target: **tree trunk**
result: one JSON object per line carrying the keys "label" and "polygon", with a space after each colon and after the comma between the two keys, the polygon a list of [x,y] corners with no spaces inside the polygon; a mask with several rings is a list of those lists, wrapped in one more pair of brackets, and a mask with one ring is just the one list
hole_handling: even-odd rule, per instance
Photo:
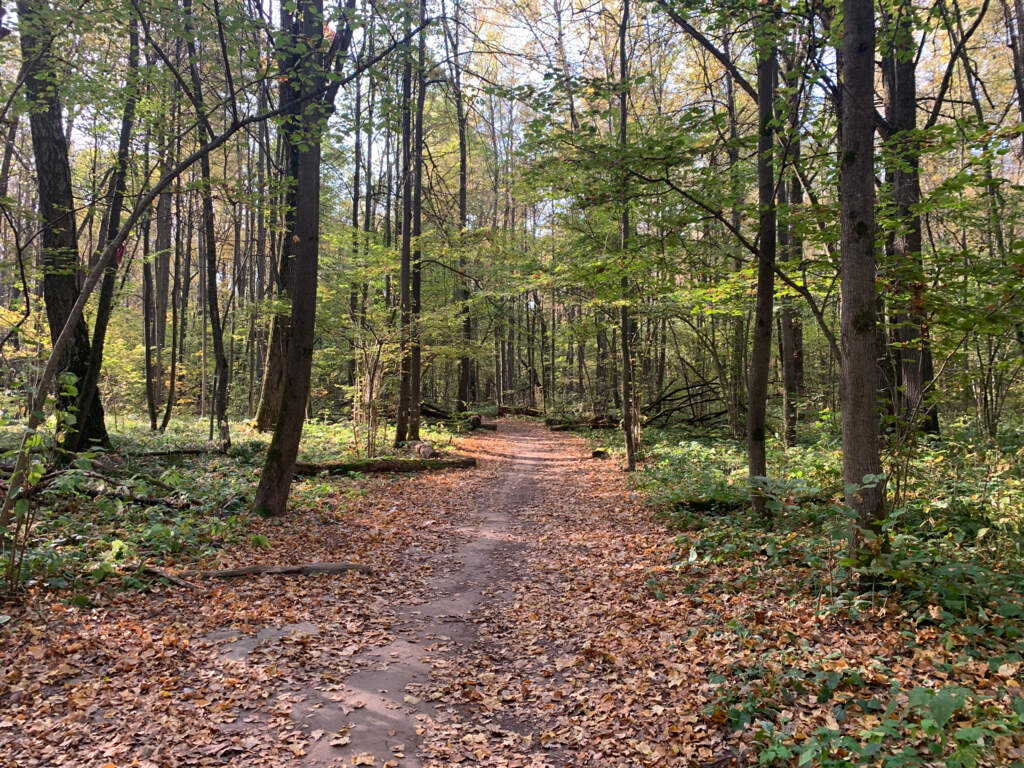
{"label": "tree trunk", "polygon": [[[635,333],[635,327],[628,298],[632,292],[628,276],[624,274],[621,279],[621,286],[624,298],[620,311],[620,330],[622,355],[621,368],[622,419],[626,456],[626,471],[631,472],[636,469],[636,460],[639,447],[639,414],[634,401],[633,362],[632,350]],[[624,155],[628,147],[627,121],[629,93],[628,76],[628,55],[626,47],[630,12],[629,0],[622,0],[622,14],[619,26],[619,64],[620,86],[618,101],[619,112],[618,137],[619,148]],[[629,248],[630,232],[630,212],[628,198],[627,177],[623,176],[620,223],[620,247],[624,264],[630,261],[625,255]]]}
{"label": "tree trunk", "polygon": [[[68,319],[81,290],[81,278],[77,247],[74,201],[67,141],[64,132],[55,59],[51,52],[43,7],[28,0],[18,0],[19,29],[24,69],[25,97],[34,105],[29,118],[37,177],[39,213],[42,224],[41,246],[43,274],[43,294],[51,340],[55,342]],[[76,376],[79,395],[83,393],[90,356],[90,344],[87,327],[83,319],[78,319],[67,352],[59,361],[60,369]],[[109,445],[100,399],[93,385],[90,409],[78,415],[78,441],[83,444]],[[62,394],[59,404],[62,412],[74,407],[78,398]]]}
{"label": "tree trunk", "polygon": [[[400,301],[400,372],[399,395],[396,418],[395,447],[401,447],[409,438],[409,413],[412,400],[411,385],[411,360],[410,341],[412,316],[410,283],[411,261],[412,194],[411,150],[412,132],[411,99],[412,77],[412,53],[407,49],[403,63],[401,89],[401,171],[402,203],[399,287]],[[406,24],[407,34],[411,32],[411,17]]]}
{"label": "tree trunk", "polygon": [[[284,255],[294,263],[291,302],[291,329],[279,415],[254,500],[254,509],[262,514],[284,515],[307,407],[315,333],[316,300],[318,275],[320,185],[320,148],[321,128],[329,114],[334,96],[332,88],[322,97],[320,87],[328,70],[334,68],[336,61],[325,61],[325,55],[317,50],[324,45],[323,0],[302,0],[290,11],[288,4],[281,7],[281,99],[283,103],[294,93],[308,96],[280,128],[294,158],[294,211],[284,239]],[[344,35],[337,54],[337,61],[343,60],[351,41],[351,28],[347,26],[335,34]],[[356,0],[347,0],[346,7],[351,12]],[[311,48],[300,58],[295,51]]]}
{"label": "tree trunk", "polygon": [[[803,351],[802,322],[799,309],[789,296],[782,299],[780,317],[780,350],[783,384],[783,434],[787,448],[796,443],[796,428],[798,420],[798,405],[803,389]],[[795,265],[800,265],[803,257],[803,240],[795,223],[795,215],[803,201],[803,193],[798,171],[801,158],[799,100],[794,96],[790,102],[788,159],[794,170],[787,185],[784,181],[779,187],[779,203],[783,203],[783,194],[788,207],[788,220],[785,228],[779,231],[779,242],[786,260]]]}
{"label": "tree trunk", "polygon": [[[164,388],[164,358],[163,351],[167,345],[166,331],[168,303],[173,301],[170,289],[170,268],[172,244],[172,212],[173,196],[169,188],[158,197],[156,209],[156,232],[154,262],[154,286],[153,303],[155,336],[153,341],[155,362],[154,379],[154,399],[158,403],[165,397]],[[170,167],[172,142],[169,136],[171,132],[169,128],[162,140],[160,149],[162,170],[166,172]]]}
{"label": "tree trunk", "polygon": [[758,516],[770,518],[765,495],[757,483],[767,475],[766,456],[766,415],[768,380],[770,370],[777,226],[776,216],[774,164],[775,137],[774,106],[778,66],[775,44],[775,19],[769,10],[764,17],[765,27],[758,34],[771,36],[759,45],[757,75],[759,134],[757,164],[759,219],[757,288],[748,383],[747,437],[748,445],[748,470],[751,483],[752,510]]}
{"label": "tree trunk", "polygon": [[[281,515],[286,511],[291,472],[297,457],[308,397],[314,336],[319,239],[320,142],[306,139],[303,147],[296,148],[298,172],[295,200],[297,205],[291,231],[286,239],[289,256],[294,259],[291,329],[279,414],[254,501],[254,509],[262,514]],[[309,3],[305,3],[304,28],[310,36],[316,32],[315,19],[310,23]]]}
{"label": "tree trunk", "polygon": [[[173,283],[171,287],[170,299],[172,319],[171,324],[171,342],[169,380],[164,411],[159,428],[160,433],[165,432],[170,420],[176,392],[176,385],[178,354],[179,296],[181,290],[181,240],[180,235],[175,242],[174,250]],[[181,220],[179,215],[178,220],[180,229]]]}
{"label": "tree trunk", "polygon": [[596,338],[595,378],[594,387],[594,403],[593,408],[595,416],[607,414],[609,409],[608,388],[609,368],[608,364],[609,348],[606,328],[602,325],[597,331]]}
{"label": "tree trunk", "polygon": [[143,318],[144,322],[143,333],[145,348],[145,383],[147,410],[151,431],[158,431],[158,396],[156,390],[156,380],[158,375],[155,369],[154,353],[156,336],[155,317],[154,283],[152,266],[150,259],[148,231],[150,222],[147,220],[143,226]]}
{"label": "tree trunk", "polygon": [[[139,44],[138,31],[133,18],[129,30],[128,70],[126,77],[126,99],[123,111],[115,163],[110,179],[107,197],[108,204],[104,216],[97,252],[102,251],[106,244],[115,238],[120,227],[130,152],[131,137],[138,94],[136,81],[139,59]],[[98,397],[98,386],[108,325],[112,313],[117,271],[120,265],[120,258],[111,262],[104,275],[100,292],[90,350],[89,364],[78,400],[78,413],[89,413],[93,399]],[[71,431],[66,446],[72,452],[83,450],[86,446],[79,431]],[[143,233],[144,240],[148,234],[148,221]]]}
{"label": "tree trunk", "polygon": [[1014,86],[1017,94],[1018,106],[1021,121],[1024,122],[1024,37],[1022,33],[1021,26],[1024,21],[1024,2],[1020,0],[1014,0],[1012,11],[1006,0],[1001,0],[1004,13],[1004,20],[1007,30],[1012,57],[1013,67]]}
{"label": "tree trunk", "polygon": [[[745,436],[746,422],[743,394],[747,389],[747,374],[745,360],[748,321],[746,313],[739,313],[725,321],[730,325],[731,341],[729,367],[719,366],[726,374],[722,379],[729,424],[733,436],[739,439]],[[727,149],[731,195],[730,216],[732,229],[739,231],[742,224],[741,206],[742,202],[740,167],[740,135],[738,110],[736,104],[736,84],[731,73],[727,72],[725,76],[730,139]],[[734,271],[743,270],[743,259],[734,255],[732,259]],[[729,38],[727,35],[723,48],[725,55],[730,56]]]}
{"label": "tree trunk", "polygon": [[841,147],[840,157],[842,348],[840,381],[842,421],[843,473],[846,503],[856,515],[849,536],[850,555],[863,559],[863,531],[880,533],[885,499],[885,484],[881,474],[878,427],[878,371],[875,346],[876,316],[876,278],[874,199],[874,58],[875,44],[874,7],[871,0],[843,0]]}
{"label": "tree trunk", "polygon": [[[287,312],[275,311],[271,316],[267,337],[262,384],[256,416],[256,428],[260,431],[269,431],[275,427],[279,416],[283,390],[285,362],[288,356],[291,318]],[[289,142],[279,138],[280,150],[284,157],[282,165],[284,186],[282,205],[284,212],[283,230],[288,231],[292,228],[295,211],[295,180],[298,174],[296,149]],[[293,265],[286,241],[282,237],[277,244],[277,264],[271,282],[281,302],[288,301],[292,294]],[[298,83],[285,80],[280,84],[281,100],[289,104],[300,96]],[[287,59],[287,67],[292,68],[298,64],[294,54]],[[293,108],[288,115],[288,119],[298,119]]]}
{"label": "tree trunk", "polygon": [[[415,241],[411,264],[410,308],[411,316],[408,440],[419,440],[420,404],[422,399],[421,326],[420,328],[422,255],[420,239],[422,234],[423,153],[424,147],[423,121],[427,83],[426,72],[426,29],[421,29],[419,36],[417,75],[417,92],[413,151],[413,204],[412,237]],[[426,18],[426,0],[420,0],[419,20],[421,24]]]}
{"label": "tree trunk", "polygon": [[472,373],[472,360],[466,351],[472,343],[472,319],[468,304],[471,295],[468,279],[465,275],[466,261],[461,242],[467,228],[468,212],[468,124],[462,87],[462,66],[460,58],[461,20],[461,0],[455,0],[453,22],[450,27],[446,25],[446,36],[451,48],[451,75],[458,133],[459,160],[458,213],[460,248],[458,265],[461,273],[457,282],[457,300],[460,304],[462,339],[465,348],[458,362],[457,410],[464,412],[469,408]]}
{"label": "tree trunk", "polygon": [[[351,220],[351,242],[350,261],[355,264],[359,247],[359,209],[361,192],[362,144],[362,78],[357,77],[355,83],[355,100],[353,113],[353,130],[354,138],[353,161],[354,168],[353,172]],[[349,311],[352,328],[349,340],[349,353],[347,378],[349,386],[355,394],[358,360],[358,345],[357,336],[359,332],[359,286],[354,281],[350,286]],[[353,393],[353,414],[356,409],[355,404],[358,396]],[[366,176],[370,177],[371,171],[368,163],[366,169]],[[362,51],[357,58],[357,65],[362,56]]]}
{"label": "tree trunk", "polygon": [[[199,160],[202,184],[201,196],[203,227],[203,250],[206,306],[213,345],[214,365],[214,390],[212,394],[212,414],[216,421],[221,449],[226,451],[230,446],[230,432],[227,416],[228,378],[229,374],[225,352],[217,285],[217,254],[211,165],[208,153]],[[185,32],[193,99],[198,121],[210,139],[214,135],[207,118],[198,66],[198,58],[193,27],[192,0],[183,0],[182,5],[185,21]]]}
{"label": "tree trunk", "polygon": [[899,362],[899,416],[907,428],[938,434],[939,428],[937,407],[928,392],[934,375],[931,347],[927,337],[924,304],[925,289],[922,258],[922,235],[920,214],[917,209],[921,203],[919,138],[917,134],[916,49],[912,3],[900,0],[892,10],[895,19],[887,25],[891,43],[881,61],[886,100],[886,118],[892,131],[886,141],[888,158],[886,176],[891,185],[896,228],[891,239],[894,278],[893,292],[900,309],[893,313],[894,333],[898,345],[894,355]]}

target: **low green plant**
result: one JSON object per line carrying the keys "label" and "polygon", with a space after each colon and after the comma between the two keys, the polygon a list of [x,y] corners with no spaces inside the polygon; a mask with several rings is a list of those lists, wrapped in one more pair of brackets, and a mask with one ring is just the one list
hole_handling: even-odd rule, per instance
{"label": "low green plant", "polygon": [[[707,567],[730,567],[736,578],[721,590],[750,590],[769,582],[774,590],[789,590],[793,599],[814,598],[817,610],[843,622],[858,621],[883,607],[905,613],[908,627],[927,625],[940,633],[932,642],[968,661],[987,660],[992,667],[1020,661],[1024,622],[1024,447],[1004,436],[1000,443],[950,429],[941,442],[925,440],[906,458],[896,502],[883,519],[881,535],[868,534],[871,556],[865,560],[847,558],[846,541],[853,516],[842,502],[838,446],[831,437],[788,448],[769,443],[770,478],[757,479],[773,513],[771,524],[750,515],[744,446],[727,437],[650,430],[646,434],[648,462],[634,482],[677,534],[675,564],[682,579],[697,578]],[[937,689],[891,678],[888,688],[866,682],[870,677],[857,669],[835,672],[810,656],[779,669],[777,656],[789,653],[771,642],[772,663],[748,663],[712,679],[717,695],[705,714],[724,725],[752,732],[761,765],[868,766],[903,767],[942,764],[965,768],[992,763],[996,740],[1021,731],[1024,700],[995,693],[947,670],[948,684]],[[808,695],[829,708],[833,722],[795,738],[788,717],[795,697]],[[745,649],[763,645],[760,636],[739,616],[724,625]],[[847,715],[867,713],[869,726],[846,726]]]}

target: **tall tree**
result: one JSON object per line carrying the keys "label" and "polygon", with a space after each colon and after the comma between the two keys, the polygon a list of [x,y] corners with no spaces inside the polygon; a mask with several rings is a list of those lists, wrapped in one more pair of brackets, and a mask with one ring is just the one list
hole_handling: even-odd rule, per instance
{"label": "tall tree", "polygon": [[280,60],[281,104],[292,104],[280,129],[294,159],[290,168],[294,173],[291,221],[284,239],[287,258],[293,260],[290,333],[279,414],[255,496],[254,509],[264,514],[280,515],[285,512],[308,401],[315,331],[320,234],[320,170],[321,138],[341,82],[336,75],[351,43],[354,0],[346,0],[343,26],[328,41],[322,0],[301,0],[294,4],[281,4]]}
{"label": "tall tree", "polygon": [[[462,17],[462,0],[454,0],[452,20],[445,19],[444,30],[449,63],[449,83],[454,101],[459,153],[458,180],[458,222],[460,245],[464,237],[468,222],[468,121],[463,86],[463,65],[461,60],[462,52],[460,48]],[[462,412],[467,410],[471,395],[472,361],[467,350],[472,341],[473,324],[468,305],[470,297],[470,283],[466,273],[466,262],[464,250],[460,246],[458,267],[460,272],[456,292],[456,299],[460,304],[462,339],[464,350],[458,362],[457,409]]]}
{"label": "tall tree", "polygon": [[762,13],[763,26],[757,34],[758,152],[757,165],[759,224],[757,245],[757,287],[748,382],[747,438],[748,444],[748,469],[752,484],[751,500],[754,513],[763,517],[768,515],[765,495],[756,483],[767,475],[766,454],[766,412],[771,353],[777,226],[774,161],[776,128],[775,123],[775,98],[778,73],[775,10],[768,8]]}
{"label": "tall tree", "polygon": [[879,374],[876,358],[876,288],[874,162],[874,127],[875,23],[873,0],[844,0],[842,30],[842,94],[840,121],[841,291],[841,385],[843,472],[846,502],[856,516],[850,532],[850,553],[860,556],[864,532],[880,533],[885,501],[885,485],[881,470],[879,442],[878,388]]}
{"label": "tall tree", "polygon": [[[136,22],[133,18],[129,25],[128,67],[124,92],[125,98],[115,163],[110,176],[106,210],[104,214],[99,243],[100,251],[116,236],[120,228],[130,159],[131,140],[138,94],[139,36]],[[98,398],[98,383],[103,361],[103,352],[114,299],[116,275],[119,264],[115,262],[107,268],[101,286],[90,350],[89,363],[78,400],[77,409],[79,413],[89,413],[93,399]],[[77,429],[70,431],[66,444],[69,450],[78,451],[86,447],[83,432]]]}
{"label": "tall tree", "polygon": [[[409,413],[413,395],[411,389],[412,361],[411,357],[412,311],[411,280],[412,243],[411,239],[413,196],[413,175],[411,167],[412,143],[412,49],[407,42],[403,57],[401,81],[401,133],[400,146],[401,168],[400,176],[401,196],[401,222],[399,292],[400,318],[400,370],[399,393],[396,418],[395,447],[401,447],[409,438]],[[412,27],[412,12],[407,8],[406,35],[410,34]]]}
{"label": "tall tree", "polygon": [[[75,209],[67,138],[65,134],[59,85],[61,81],[55,45],[53,22],[45,4],[28,0],[18,0],[18,9],[25,91],[30,113],[29,117],[38,189],[39,216],[42,228],[41,246],[43,273],[43,294],[51,340],[54,344],[67,323],[82,288],[78,248]],[[86,323],[80,318],[74,322],[70,345],[58,361],[60,369],[73,374],[79,382],[80,394],[85,394],[84,384],[89,365],[91,347]],[[102,405],[93,383],[89,409],[77,415],[76,443],[107,445],[109,441],[104,422]],[[78,397],[61,397],[64,413],[77,404]]]}
{"label": "tall tree", "polygon": [[917,92],[916,73],[918,45],[915,36],[915,5],[907,0],[892,0],[883,4],[885,40],[881,66],[885,93],[885,116],[889,129],[886,145],[886,177],[892,197],[894,222],[890,243],[894,293],[893,334],[897,343],[894,353],[898,394],[897,412],[908,427],[919,427],[926,432],[937,433],[939,428],[937,407],[929,392],[934,376],[934,368],[924,306],[925,291],[922,246],[920,163],[920,137],[917,130]]}
{"label": "tall tree", "polygon": [[[215,418],[221,449],[226,451],[230,446],[230,429],[227,415],[229,371],[224,346],[224,337],[218,295],[217,237],[215,227],[215,217],[213,179],[209,154],[204,154],[200,159],[202,216],[203,236],[200,240],[203,247],[203,275],[205,279],[205,304],[208,314],[214,354],[214,385],[212,414]],[[196,32],[191,0],[181,0],[185,22],[184,27],[192,90],[191,97],[197,120],[209,140],[216,136],[209,120],[204,98],[196,41]]]}
{"label": "tall tree", "polygon": [[419,440],[422,393],[422,329],[421,324],[422,292],[423,176],[424,133],[424,113],[427,87],[426,56],[426,30],[423,24],[426,17],[426,0],[419,0],[419,17],[420,29],[418,43],[415,120],[412,153],[413,192],[411,236],[414,244],[410,267],[410,323],[408,440]]}
{"label": "tall tree", "polygon": [[[803,190],[800,178],[801,148],[801,88],[794,87],[794,79],[800,76],[799,67],[801,63],[795,58],[788,63],[785,76],[786,86],[792,91],[787,106],[788,115],[785,148],[785,162],[792,168],[787,179],[784,175],[778,186],[778,207],[785,207],[787,213],[784,227],[780,226],[777,239],[782,256],[789,264],[799,266],[803,259],[803,236],[797,223],[797,216],[803,201]],[[798,416],[798,402],[803,390],[803,332],[800,310],[791,296],[783,296],[780,301],[779,326],[779,346],[783,387],[783,436],[787,446],[795,445]]]}
{"label": "tall tree", "polygon": [[[631,472],[635,470],[640,434],[639,415],[634,388],[633,344],[636,336],[636,324],[631,314],[630,299],[632,291],[628,275],[624,272],[621,281],[623,296],[620,311],[620,335],[622,355],[621,377],[622,419],[626,456],[626,469]],[[618,115],[618,144],[624,160],[628,145],[628,108],[630,96],[627,41],[630,18],[630,0],[622,0],[622,10],[618,33],[619,74]],[[623,270],[629,260],[628,254],[631,233],[630,208],[628,196],[628,174],[623,170],[619,221],[620,249]]]}

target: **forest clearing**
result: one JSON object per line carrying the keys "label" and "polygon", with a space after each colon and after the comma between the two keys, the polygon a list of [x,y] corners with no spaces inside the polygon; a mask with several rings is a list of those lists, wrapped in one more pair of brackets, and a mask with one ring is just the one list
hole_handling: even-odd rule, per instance
{"label": "forest clearing", "polygon": [[570,0],[0,0],[0,767],[173,768],[180,766],[571,766],[1024,768],[1024,6],[1020,0],[610,0],[587,4]]}

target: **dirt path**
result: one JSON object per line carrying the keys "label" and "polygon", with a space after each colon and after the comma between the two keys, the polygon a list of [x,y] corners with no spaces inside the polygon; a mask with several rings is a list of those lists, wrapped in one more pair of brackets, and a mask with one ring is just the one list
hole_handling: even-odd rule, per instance
{"label": "dirt path", "polygon": [[[551,438],[547,430],[520,423],[504,423],[497,437],[478,443],[478,458],[491,478],[471,499],[470,510],[473,518],[459,521],[456,550],[446,557],[447,569],[427,582],[428,601],[395,606],[394,641],[365,651],[353,660],[368,667],[345,679],[345,696],[337,707],[323,707],[324,701],[312,701],[294,713],[313,728],[346,735],[348,743],[338,748],[325,739],[312,748],[302,761],[305,766],[346,765],[371,756],[403,768],[423,766],[417,754],[423,732],[447,718],[422,697],[432,689],[432,661],[448,665],[464,655],[478,640],[478,613],[484,605],[507,599],[512,587],[523,575],[515,560],[524,547],[523,530],[512,527],[517,512],[534,504],[537,498],[554,489],[560,463],[577,459],[567,458],[566,441]],[[436,499],[440,509],[449,506],[446,499]]]}
{"label": "dirt path", "polygon": [[372,566],[373,574],[258,577],[185,589],[166,586],[149,593],[97,594],[92,609],[76,609],[55,598],[40,605],[6,637],[0,656],[0,767],[71,766],[78,768],[177,768],[185,766],[438,768],[466,764],[509,768],[728,765],[731,748],[720,720],[705,716],[711,658],[727,658],[715,634],[698,650],[693,634],[729,620],[729,607],[714,602],[712,579],[703,594],[681,595],[668,575],[673,537],[640,505],[615,461],[592,459],[583,440],[512,420],[497,431],[463,440],[459,450],[480,459],[474,470],[401,477],[302,481],[292,494],[301,513],[251,524],[252,541],[237,540],[222,552],[220,565],[357,559]]}

